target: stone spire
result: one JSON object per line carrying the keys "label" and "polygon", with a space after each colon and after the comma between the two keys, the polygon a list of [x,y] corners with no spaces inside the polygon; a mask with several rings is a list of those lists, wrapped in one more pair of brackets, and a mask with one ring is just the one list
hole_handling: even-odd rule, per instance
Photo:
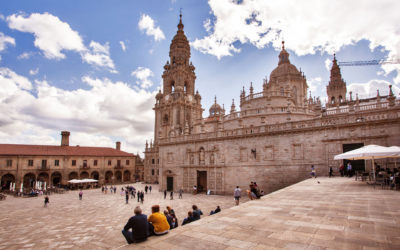
{"label": "stone spire", "polygon": [[327,94],[329,99],[328,102],[329,105],[335,105],[340,104],[340,103],[345,101],[346,93],[347,92],[346,85],[343,79],[341,74],[339,65],[337,64],[336,55],[334,54],[330,76],[330,81],[327,87]]}
{"label": "stone spire", "polygon": [[234,101],[234,99],[232,99],[232,103],[230,113],[232,113],[236,112]]}

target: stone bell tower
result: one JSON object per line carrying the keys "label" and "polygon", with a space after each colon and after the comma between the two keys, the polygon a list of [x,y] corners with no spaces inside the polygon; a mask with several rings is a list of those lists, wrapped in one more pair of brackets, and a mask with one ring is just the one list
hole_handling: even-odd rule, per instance
{"label": "stone bell tower", "polygon": [[182,15],[180,15],[178,30],[171,42],[169,56],[170,58],[164,66],[164,71],[162,76],[163,80],[163,91],[160,90],[156,97],[156,104],[154,108],[155,112],[155,127],[154,142],[156,145],[160,138],[167,138],[187,134],[191,134],[194,123],[198,120],[202,118],[201,96],[195,90],[195,82],[196,76],[194,70],[196,69],[190,61],[190,46],[183,30],[184,26],[182,22]]}
{"label": "stone bell tower", "polygon": [[328,102],[327,106],[336,106],[340,104],[341,103],[346,101],[346,94],[347,90],[346,88],[346,84],[342,78],[340,70],[340,67],[338,66],[336,58],[334,53],[334,55],[330,76],[330,81],[328,86],[327,87]]}

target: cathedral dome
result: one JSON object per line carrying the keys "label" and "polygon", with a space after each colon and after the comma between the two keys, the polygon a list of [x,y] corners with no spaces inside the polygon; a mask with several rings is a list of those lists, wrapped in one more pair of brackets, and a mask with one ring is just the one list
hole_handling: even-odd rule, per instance
{"label": "cathedral dome", "polygon": [[284,44],[284,40],[282,43],[282,50],[279,55],[279,60],[278,67],[273,70],[270,75],[270,79],[276,78],[281,76],[292,75],[294,74],[299,75],[300,73],[294,65],[290,63],[289,58],[289,54],[285,49]]}
{"label": "cathedral dome", "polygon": [[223,110],[219,104],[217,104],[216,100],[216,96],[215,98],[215,101],[213,105],[211,106],[209,110],[210,115],[211,116],[209,117],[214,116],[218,115],[223,114]]}

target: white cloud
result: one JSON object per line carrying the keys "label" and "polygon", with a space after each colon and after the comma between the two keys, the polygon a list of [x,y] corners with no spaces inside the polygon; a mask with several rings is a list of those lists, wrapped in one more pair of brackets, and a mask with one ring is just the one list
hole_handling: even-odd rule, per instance
{"label": "white cloud", "polygon": [[[364,39],[370,41],[370,50],[380,46],[389,52],[389,60],[400,60],[400,31],[398,27],[400,20],[398,13],[400,6],[400,1],[392,0],[377,1],[373,0],[357,0],[351,1],[341,0],[333,1],[305,0],[300,3],[293,0],[270,1],[258,0],[246,1],[218,0],[208,0],[215,22],[206,21],[205,26],[206,30],[213,30],[210,34],[200,39],[196,39],[192,44],[199,51],[213,55],[219,58],[231,55],[240,51],[236,46],[237,42],[252,44],[258,48],[262,48],[271,45],[279,50],[283,37],[286,41],[286,48],[293,51],[298,55],[314,54],[318,51],[332,53],[340,50],[343,46],[353,44]],[[386,73],[396,70],[400,73],[400,65],[382,65]],[[396,77],[395,81],[400,82],[400,77]]]}
{"label": "white cloud", "polygon": [[37,75],[39,71],[39,68],[34,69],[36,70],[31,69],[29,72],[30,75]]}
{"label": "white cloud", "polygon": [[139,80],[135,82],[143,88],[148,88],[152,86],[153,84],[153,83],[149,78],[155,75],[153,73],[149,68],[142,67],[138,67],[136,70],[131,73],[131,75],[136,77]]}
{"label": "white cloud", "polygon": [[[347,90],[348,96],[350,91],[352,91],[353,99],[355,99],[357,92],[359,99],[363,98],[376,97],[377,95],[377,90],[379,90],[379,94],[382,96],[390,94],[389,93],[389,85],[391,85],[392,84],[384,80],[373,79],[375,80],[371,80],[366,83],[352,83],[347,86]],[[395,96],[399,96],[400,92],[400,88],[394,85],[392,85],[392,90]]]}
{"label": "white cloud", "polygon": [[317,78],[312,78],[307,80],[308,86],[309,84],[309,88],[308,90],[312,92],[315,96],[315,93],[316,91],[321,89],[323,87],[322,78],[320,77],[315,77]]}
{"label": "white cloud", "polygon": [[[21,76],[17,74],[13,71],[7,68],[0,68],[0,74],[1,86],[0,90],[4,91],[5,92],[10,92],[14,91],[11,89],[31,90],[32,88],[32,83],[25,77]],[[1,101],[1,97],[0,95],[0,99]]]}
{"label": "white cloud", "polygon": [[115,65],[110,57],[109,48],[109,44],[107,43],[103,45],[92,40],[89,46],[91,50],[87,50],[81,54],[83,60],[89,64],[97,66],[107,68],[110,72],[114,73],[118,73],[115,69]]}
{"label": "white cloud", "polygon": [[325,61],[325,68],[326,68],[328,72],[330,72],[332,65],[332,59],[327,58]]}
{"label": "white cloud", "polygon": [[[6,68],[0,68],[0,121],[0,141],[11,143],[59,144],[59,134],[62,129],[71,131],[71,144],[76,144],[90,146],[102,146],[115,147],[115,138],[121,138],[123,150],[134,153],[143,150],[145,140],[153,135],[154,115],[152,109],[156,92],[149,92],[142,89],[138,91],[131,88],[126,82],[113,82],[108,79],[101,79],[85,76],[81,80],[89,85],[87,89],[65,90],[52,86],[48,82],[36,80],[33,88],[28,79]],[[34,91],[35,95],[30,92]]]}
{"label": "white cloud", "polygon": [[145,31],[146,34],[154,37],[155,41],[159,41],[165,39],[165,36],[163,32],[160,28],[161,27],[155,27],[155,23],[153,19],[149,16],[145,14],[143,14],[140,19],[138,23],[138,26],[141,31]]}
{"label": "white cloud", "polygon": [[125,41],[121,41],[119,42],[121,46],[121,48],[125,53],[126,49],[126,46],[124,42]]}
{"label": "white cloud", "polygon": [[35,54],[33,53],[35,52],[25,52],[17,56],[17,59],[28,59]]}
{"label": "white cloud", "polygon": [[34,45],[43,51],[45,56],[50,59],[64,59],[66,55],[61,52],[64,50],[70,50],[80,52],[85,50],[85,47],[79,34],[77,31],[72,30],[68,23],[62,22],[59,18],[48,13],[41,14],[37,13],[33,13],[29,17],[22,14],[14,14],[7,17],[7,21],[10,28],[23,32],[33,33],[35,37]]}
{"label": "white cloud", "polygon": [[9,44],[15,46],[15,39],[9,36],[4,35],[1,31],[0,33],[0,52],[6,49],[8,43]]}
{"label": "white cloud", "polygon": [[[112,73],[116,73],[115,66],[110,56],[108,43],[102,45],[92,40],[88,48],[83,44],[83,40],[77,31],[73,30],[68,23],[61,21],[58,17],[48,13],[34,13],[29,16],[21,14],[14,14],[7,17],[7,21],[10,28],[23,32],[33,33],[35,37],[34,45],[42,51],[46,58],[60,60],[66,57],[63,51],[72,51],[79,52],[83,61],[94,66],[106,68]],[[17,57],[20,59],[27,59],[34,53],[30,52],[26,52]]]}

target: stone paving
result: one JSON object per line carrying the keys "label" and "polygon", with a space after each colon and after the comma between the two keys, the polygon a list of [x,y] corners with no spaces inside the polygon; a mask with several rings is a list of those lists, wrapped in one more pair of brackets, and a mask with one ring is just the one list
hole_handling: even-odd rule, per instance
{"label": "stone paving", "polygon": [[375,189],[364,182],[357,181],[347,178],[337,177],[333,178],[325,178],[309,179],[294,185],[270,194],[259,200],[250,201],[239,206],[224,210],[221,213],[203,218],[186,226],[175,229],[165,236],[151,238],[146,242],[135,245],[122,245],[120,249],[251,249],[364,249],[400,249],[400,192],[392,190],[382,190],[379,186]]}
{"label": "stone paving", "polygon": [[[218,205],[224,210],[235,205],[232,197],[200,194],[196,195],[183,193],[183,199],[178,199],[178,194],[174,193],[174,199],[170,200],[169,192],[165,201],[163,193],[158,192],[158,185],[152,185],[153,191],[145,196],[143,205],[134,200],[129,200],[129,205],[125,204],[125,195],[120,196],[121,184],[117,188],[117,194],[103,194],[100,189],[84,190],[83,201],[78,200],[78,191],[71,191],[67,193],[50,195],[50,204],[44,209],[44,196],[32,198],[15,198],[8,195],[6,200],[0,202],[0,249],[111,249],[118,247],[126,243],[121,231],[126,222],[133,214],[134,206],[141,205],[144,214],[150,215],[152,205],[159,204],[163,210],[168,205],[174,209],[181,224],[193,204],[197,205],[206,215]],[[135,183],[135,187],[140,190],[144,190],[144,184]]]}
{"label": "stone paving", "polygon": [[162,194],[157,192],[147,195],[143,207],[148,215],[152,204],[160,204],[163,208],[167,205],[171,205],[177,213],[181,223],[192,203],[198,204],[205,214],[220,204],[223,212],[210,216],[204,216],[200,220],[173,230],[167,235],[159,237],[151,237],[144,243],[127,245],[120,232],[126,221],[132,214],[136,201],[126,205],[123,197],[118,194],[103,194],[98,190],[85,191],[83,201],[78,201],[78,193],[74,191],[67,194],[50,196],[50,208],[43,208],[43,197],[28,199],[7,197],[7,200],[0,203],[0,249],[60,249],[64,248],[85,249],[364,249],[400,249],[400,191],[382,190],[379,186],[375,189],[365,183],[353,179],[336,177],[309,179],[268,195],[259,200],[249,201],[233,208],[233,197],[197,195],[184,194],[184,199],[164,200]]}

